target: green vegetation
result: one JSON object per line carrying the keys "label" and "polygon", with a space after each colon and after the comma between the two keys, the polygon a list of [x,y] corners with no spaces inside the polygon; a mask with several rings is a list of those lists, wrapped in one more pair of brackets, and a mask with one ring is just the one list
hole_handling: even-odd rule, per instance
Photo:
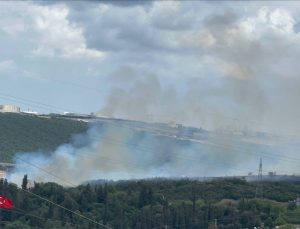
{"label": "green vegetation", "polygon": [[[252,228],[264,224],[266,228],[274,228],[278,226],[282,228],[294,228],[293,225],[300,224],[300,208],[292,201],[300,196],[300,184],[286,183],[264,183],[264,199],[254,199],[256,184],[239,179],[219,180],[203,182],[185,179],[179,180],[160,179],[137,181],[124,181],[83,185],[77,187],[67,188],[54,183],[36,183],[29,189],[30,178],[25,175],[20,189],[4,180],[0,180],[0,195],[5,195],[14,201],[15,208],[11,210],[0,210],[0,228],[10,229],[53,228],[77,229],[96,228],[102,227],[79,216],[40,199],[37,195],[50,200],[72,211],[115,229],[148,229],[152,228],[197,229],[213,229],[217,223],[217,229],[229,229]],[[0,113],[0,149],[1,161],[11,161],[15,152],[33,151],[42,150],[47,152],[52,150],[63,143],[68,143],[72,135],[78,133],[86,131],[87,125],[83,123],[54,118],[38,117],[27,115]]]}
{"label": "green vegetation", "polygon": [[219,229],[228,229],[251,228],[264,224],[266,228],[273,228],[277,225],[283,228],[293,228],[292,224],[300,224],[300,209],[293,201],[300,193],[300,184],[282,183],[265,183],[265,199],[254,199],[255,183],[248,183],[242,180],[219,180],[208,182],[185,180],[169,180],[161,179],[141,181],[126,181],[94,185],[84,185],[72,188],[65,188],[54,183],[36,183],[32,189],[25,189],[27,185],[27,177],[24,177],[22,186],[26,191],[19,189],[15,186],[4,181],[0,185],[0,192],[14,200],[17,211],[2,210],[2,227],[7,229],[32,228],[103,228],[80,217],[46,202],[33,195],[28,191],[46,198],[71,210],[113,228],[122,229],[143,229],[158,228],[195,229],[214,228],[215,222]]}
{"label": "green vegetation", "polygon": [[28,115],[8,113],[0,113],[0,160],[6,162],[11,162],[15,153],[20,152],[36,151],[38,150],[49,151],[54,149],[62,143],[68,143],[72,135],[78,133],[83,132],[87,129],[87,125],[85,123],[60,119],[41,117],[37,117]]}

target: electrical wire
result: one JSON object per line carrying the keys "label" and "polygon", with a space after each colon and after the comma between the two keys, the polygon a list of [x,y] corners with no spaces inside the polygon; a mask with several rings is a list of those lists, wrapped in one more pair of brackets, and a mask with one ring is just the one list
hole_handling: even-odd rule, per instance
{"label": "electrical wire", "polygon": [[55,206],[65,210],[86,220],[104,228],[108,229],[112,229],[112,228],[96,221],[77,212],[71,210],[63,206],[48,199],[30,191],[26,189],[23,189],[15,185],[18,189],[23,191],[24,192],[36,197]]}
{"label": "electrical wire", "polygon": [[[70,211],[72,213],[91,221],[91,222],[96,223],[101,226],[103,226],[107,228],[110,228],[104,225],[99,224],[98,222],[88,218],[82,215],[72,211],[62,206],[51,201],[46,199],[46,198],[40,196],[38,197],[48,202],[65,209],[66,211]],[[15,97],[9,96],[16,100],[26,101],[26,100]],[[48,105],[40,103],[40,106],[45,107],[49,107]],[[47,173],[52,175],[53,176],[57,178],[62,179],[54,174],[50,173],[47,172]],[[46,172],[45,170],[39,167],[34,166],[31,162],[31,165]],[[32,193],[27,190],[21,190],[31,193],[32,195],[39,196],[36,194]],[[296,158],[288,158],[290,159],[294,161],[296,160],[294,159]],[[35,101],[31,101],[32,103],[36,103]],[[155,131],[161,131],[161,129],[157,130]],[[57,107],[55,107],[55,109],[57,109]],[[285,157],[283,158],[287,158],[289,157]],[[75,184],[69,183],[73,185]],[[52,108],[54,108],[54,107],[53,105]],[[6,95],[4,95],[4,96],[8,96]],[[299,160],[299,159],[295,159],[297,160]],[[3,93],[2,95],[3,97]],[[268,156],[267,154],[266,156]],[[153,129],[152,130],[153,132]],[[220,144],[219,145],[220,147]],[[65,181],[66,183],[66,180]]]}

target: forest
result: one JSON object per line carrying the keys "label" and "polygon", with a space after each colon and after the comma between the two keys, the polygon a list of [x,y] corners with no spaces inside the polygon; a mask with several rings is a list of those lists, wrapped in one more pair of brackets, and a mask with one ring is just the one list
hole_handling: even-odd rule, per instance
{"label": "forest", "polygon": [[14,210],[1,210],[1,227],[7,229],[28,228],[76,228],[80,229],[91,228],[141,229],[160,228],[188,229],[209,228],[229,229],[250,228],[264,225],[264,228],[274,228],[281,225],[281,228],[293,228],[292,225],[300,224],[300,209],[294,201],[300,195],[300,184],[267,182],[263,184],[264,197],[260,199],[255,198],[256,183],[249,183],[242,179],[222,179],[207,181],[200,181],[187,179],[171,180],[159,178],[148,180],[135,180],[114,182],[110,181],[93,182],[75,187],[63,187],[55,183],[39,183],[31,184],[25,175],[21,188],[3,179],[0,184],[0,193],[14,200]]}

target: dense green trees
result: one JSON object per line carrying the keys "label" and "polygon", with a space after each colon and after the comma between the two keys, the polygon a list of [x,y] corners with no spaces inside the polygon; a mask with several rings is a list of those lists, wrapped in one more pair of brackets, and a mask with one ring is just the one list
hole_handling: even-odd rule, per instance
{"label": "dense green trees", "polygon": [[61,144],[70,142],[70,139],[73,134],[80,133],[86,131],[87,127],[85,123],[54,118],[39,117],[26,115],[7,113],[0,113],[0,161],[12,161],[13,155],[18,152],[39,151],[37,150],[49,151],[54,149]]}
{"label": "dense green trees", "polygon": [[12,211],[2,210],[0,215],[3,228],[101,228],[101,227],[70,212],[47,202],[27,192],[28,191],[46,198],[71,210],[110,227],[120,229],[134,228],[138,229],[161,228],[180,228],[184,229],[213,228],[216,223],[219,229],[228,229],[249,228],[263,224],[268,228],[273,228],[277,225],[293,224],[300,223],[300,208],[291,202],[300,194],[300,184],[282,183],[265,183],[264,186],[267,191],[265,199],[254,199],[255,184],[239,180],[220,180],[205,182],[186,180],[176,180],[155,179],[157,180],[129,181],[92,185],[83,185],[76,187],[66,188],[54,183],[36,183],[33,188],[24,190],[2,180],[0,184],[0,192],[14,200],[16,209]]}

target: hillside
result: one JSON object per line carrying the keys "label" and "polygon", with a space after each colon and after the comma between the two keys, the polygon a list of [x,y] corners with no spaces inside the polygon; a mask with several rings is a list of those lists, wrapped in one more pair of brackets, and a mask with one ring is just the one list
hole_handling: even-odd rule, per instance
{"label": "hillside", "polygon": [[49,151],[54,149],[61,144],[69,142],[72,135],[78,133],[83,132],[87,129],[87,125],[85,123],[54,118],[46,118],[27,115],[8,113],[0,113],[0,161],[12,161],[13,155],[18,152],[22,151],[23,152],[40,150]]}

